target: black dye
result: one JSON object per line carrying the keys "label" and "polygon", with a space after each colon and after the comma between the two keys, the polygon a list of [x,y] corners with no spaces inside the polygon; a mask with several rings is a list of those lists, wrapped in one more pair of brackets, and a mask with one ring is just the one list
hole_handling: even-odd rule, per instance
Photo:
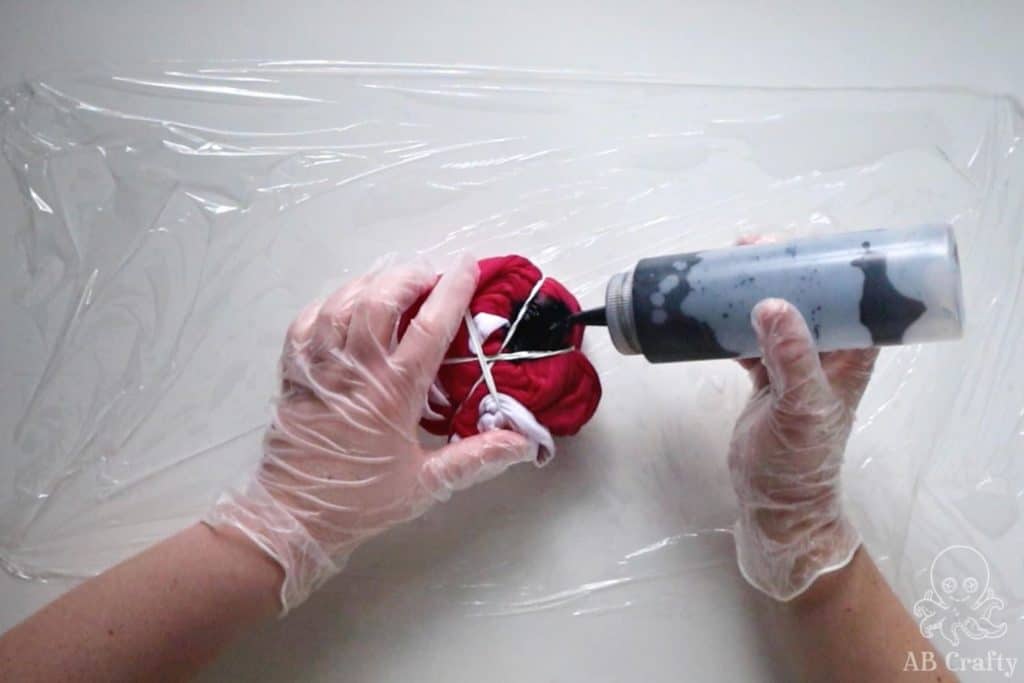
{"label": "black dye", "polygon": [[[564,302],[539,293],[527,305],[526,311],[519,323],[512,337],[505,346],[505,352],[528,351],[553,351],[569,347],[571,343],[569,338],[570,328],[566,321],[571,312]],[[522,308],[524,302],[514,302],[511,311],[511,320],[516,320]]]}
{"label": "black dye", "polygon": [[860,321],[870,332],[874,345],[891,345],[900,344],[907,329],[924,314],[926,307],[922,301],[904,295],[893,286],[887,275],[887,264],[884,256],[869,251],[862,257],[851,262],[851,265],[863,271],[864,275],[864,283],[859,308]]}
{"label": "black dye", "polygon": [[[692,268],[703,260],[698,253],[640,260],[635,271],[633,285],[633,306],[638,340],[644,356],[651,362],[666,362],[736,357],[738,353],[725,348],[720,344],[712,327],[707,322],[682,313],[682,303],[694,289],[689,280],[689,274]],[[668,316],[661,325],[652,321],[651,295],[659,291],[659,285],[664,278],[673,274],[679,278],[679,284],[670,291],[664,293],[664,303],[661,307]],[[744,285],[753,283],[754,279],[750,278]]]}

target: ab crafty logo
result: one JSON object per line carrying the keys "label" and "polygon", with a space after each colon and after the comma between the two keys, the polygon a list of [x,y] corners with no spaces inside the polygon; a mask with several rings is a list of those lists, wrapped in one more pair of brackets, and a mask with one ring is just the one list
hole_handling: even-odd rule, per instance
{"label": "ab crafty logo", "polygon": [[[961,654],[956,648],[969,642],[1001,638],[1007,634],[1008,625],[993,614],[1005,609],[1005,603],[996,594],[991,585],[991,571],[986,558],[975,548],[963,545],[952,545],[939,552],[931,563],[929,576],[931,587],[913,606],[913,615],[917,617],[921,634],[930,640],[938,636],[954,648],[945,655],[945,665],[952,672],[998,672],[1009,678],[1014,674],[1019,658],[1006,656],[993,648],[982,655]],[[931,652],[909,653],[903,670],[910,671],[927,671],[936,669],[935,656]]]}

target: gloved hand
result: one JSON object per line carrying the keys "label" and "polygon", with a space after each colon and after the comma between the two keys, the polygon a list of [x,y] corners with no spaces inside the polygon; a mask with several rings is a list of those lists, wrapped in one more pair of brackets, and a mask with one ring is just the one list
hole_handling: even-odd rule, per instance
{"label": "gloved hand", "polygon": [[[295,606],[342,568],[348,556],[359,543],[397,524],[418,517],[438,501],[446,501],[453,492],[496,476],[510,465],[532,457],[527,440],[515,432],[499,430],[483,433],[429,452],[417,439],[417,425],[438,367],[467,310],[478,276],[475,260],[464,259],[439,279],[424,267],[408,266],[379,270],[351,282],[322,302],[306,307],[289,329],[281,361],[281,390],[272,422],[265,435],[263,458],[243,489],[224,492],[204,519],[208,524],[235,526],[283,566],[285,576],[281,591],[283,612]],[[431,287],[435,286],[399,343],[394,339],[400,315]]]}
{"label": "gloved hand", "polygon": [[741,361],[751,374],[755,391],[738,420],[731,440],[728,463],[741,510],[734,533],[740,571],[753,586],[781,601],[790,600],[805,591],[819,575],[845,567],[860,544],[860,536],[841,510],[839,479],[844,450],[851,431],[855,410],[868,381],[878,352],[877,348],[817,353],[807,325],[797,309],[781,299],[767,299],[755,305],[751,317],[762,351],[762,358]]}

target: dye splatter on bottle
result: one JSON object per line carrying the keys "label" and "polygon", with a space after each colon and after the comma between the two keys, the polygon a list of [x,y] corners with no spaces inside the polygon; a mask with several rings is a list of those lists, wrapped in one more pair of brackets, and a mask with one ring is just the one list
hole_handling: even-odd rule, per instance
{"label": "dye splatter on bottle", "polygon": [[761,354],[750,320],[751,309],[762,299],[773,297],[789,301],[803,314],[820,350],[917,343],[959,337],[962,332],[962,307],[959,263],[953,229],[945,224],[904,229],[886,229],[814,236],[783,243],[766,243],[643,259],[630,271],[614,276],[607,286],[605,314],[614,345],[622,354],[643,354],[651,363],[737,357],[755,357]]}

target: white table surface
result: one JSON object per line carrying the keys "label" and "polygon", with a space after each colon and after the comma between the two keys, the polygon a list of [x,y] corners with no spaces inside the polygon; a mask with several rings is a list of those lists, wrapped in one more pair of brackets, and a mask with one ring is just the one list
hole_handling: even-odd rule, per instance
{"label": "white table surface", "polygon": [[[196,0],[70,3],[47,0],[4,0],[0,5],[0,85],[11,85],[27,74],[88,62],[135,63],[145,60],[250,58],[375,60],[536,67],[564,67],[664,74],[695,83],[831,86],[953,85],[1021,96],[1024,91],[1024,59],[1020,46],[1024,9],[1015,2],[801,3],[779,3],[769,10],[750,3],[618,2],[565,2],[469,3],[452,1],[364,3],[340,0],[286,4],[261,0],[203,3]],[[633,680],[773,680],[779,676],[755,614],[757,602],[736,575],[728,590],[710,589],[705,600],[717,603],[718,620],[689,621],[681,616],[672,632],[647,633],[611,619],[587,621],[574,633],[538,634],[534,637],[564,639],[567,652],[579,652],[593,642],[594,656],[578,663],[576,680],[606,680],[616,655],[600,643],[616,642],[618,649],[650,649],[652,660]],[[333,638],[342,636],[329,611],[305,609],[236,646],[210,673],[212,678],[260,677],[328,680],[342,670],[362,681],[373,667],[334,662],[328,653]],[[0,631],[10,627],[68,588],[67,584],[24,582],[0,572]],[[467,652],[467,680],[485,676],[492,680],[515,680],[512,654],[529,655],[529,641],[518,648]],[[674,643],[686,652],[689,671],[665,671],[654,655]],[[19,200],[7,168],[0,171],[0,208]],[[486,641],[518,636],[518,630],[504,621],[487,627]],[[402,652],[402,635],[397,633],[394,652],[365,652],[365,657],[416,657],[418,653]],[[428,660],[453,644],[435,643]],[[485,641],[474,636],[468,648]]]}

